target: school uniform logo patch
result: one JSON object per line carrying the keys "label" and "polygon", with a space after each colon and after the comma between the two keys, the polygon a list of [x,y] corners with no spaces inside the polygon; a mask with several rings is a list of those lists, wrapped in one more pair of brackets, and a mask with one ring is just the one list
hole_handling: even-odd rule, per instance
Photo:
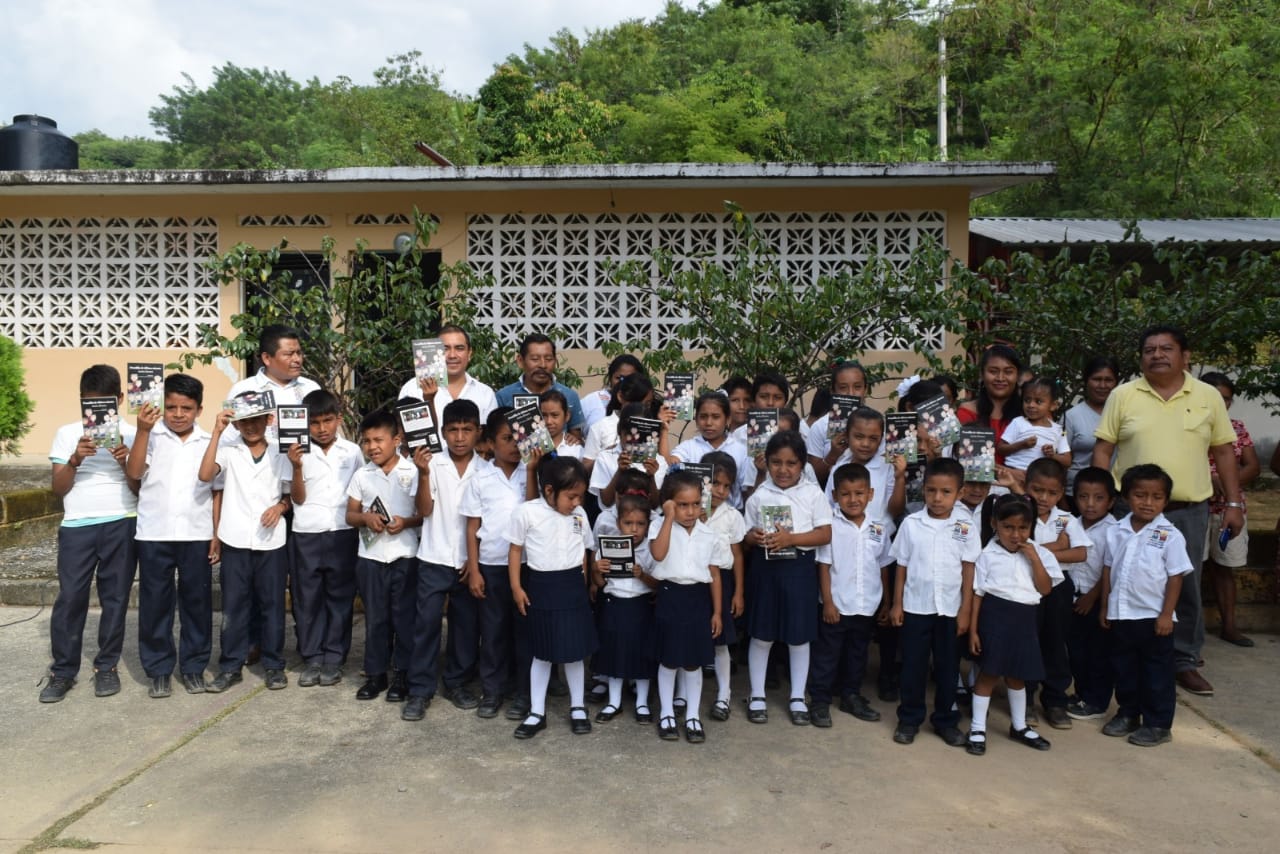
{"label": "school uniform logo patch", "polygon": [[1152,531],[1148,537],[1147,544],[1154,548],[1163,549],[1168,541],[1170,536],[1169,529],[1161,528]]}
{"label": "school uniform logo patch", "polygon": [[412,484],[412,474],[402,473],[398,475],[398,482],[400,487],[406,491],[410,489]]}
{"label": "school uniform logo patch", "polygon": [[879,543],[883,542],[884,526],[876,523],[871,523],[868,527],[868,532],[870,537],[874,542]]}
{"label": "school uniform logo patch", "polygon": [[1069,521],[1069,517],[1065,516],[1058,516],[1053,521],[1055,532],[1060,535],[1067,528]]}
{"label": "school uniform logo patch", "polygon": [[581,537],[583,532],[583,526],[581,518],[575,515],[576,516],[571,517],[572,521],[572,533],[576,536]]}
{"label": "school uniform logo patch", "polygon": [[954,523],[953,532],[953,540],[966,540],[969,538],[973,523],[964,521],[958,521]]}

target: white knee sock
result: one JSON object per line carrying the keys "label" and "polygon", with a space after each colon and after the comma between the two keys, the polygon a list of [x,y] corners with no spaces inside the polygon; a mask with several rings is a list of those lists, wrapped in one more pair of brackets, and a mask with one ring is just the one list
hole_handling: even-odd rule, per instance
{"label": "white knee sock", "polygon": [[[530,672],[530,715],[545,715],[545,706],[547,689],[550,679],[552,666],[551,662],[539,659],[535,657],[532,661]],[[526,719],[526,723],[535,723],[530,719]]]}
{"label": "white knee sock", "polygon": [[[579,661],[563,664],[566,680],[570,695],[571,707],[578,708],[584,707],[585,685],[585,661]],[[586,718],[586,711],[571,712],[571,717]]]}
{"label": "white knee sock", "polygon": [[790,697],[793,704],[797,702],[804,704],[806,687],[810,660],[810,644],[789,645],[789,650],[791,690]]}
{"label": "white knee sock", "polygon": [[990,696],[982,696],[975,694],[973,696],[972,715],[970,729],[972,733],[985,733],[987,726],[987,718],[991,700]]}
{"label": "white knee sock", "polygon": [[703,677],[703,670],[699,667],[693,670],[681,670],[686,690],[685,698],[687,702],[686,720],[700,719],[699,709],[702,689]]}
{"label": "white knee sock", "polygon": [[[748,651],[748,663],[751,691],[751,698],[765,697],[765,689],[766,671],[772,642],[752,638]],[[750,708],[757,709],[765,708],[763,703],[753,702]]]}
{"label": "white knee sock", "polygon": [[674,717],[674,708],[673,704],[676,673],[674,669],[659,665],[658,672],[658,688],[660,711],[660,718]]}
{"label": "white knee sock", "polygon": [[715,669],[717,684],[717,702],[729,703],[730,697],[731,663],[730,652],[727,645],[720,645],[715,647]]}
{"label": "white knee sock", "polygon": [[1015,730],[1022,730],[1027,728],[1026,716],[1027,702],[1026,689],[1010,689],[1007,692],[1012,725]]}
{"label": "white knee sock", "polygon": [[674,696],[675,700],[683,702],[687,704],[687,691],[685,678],[687,671],[681,669],[676,671],[675,691]]}
{"label": "white knee sock", "polygon": [[638,712],[641,709],[648,711],[649,705],[650,679],[639,679],[635,680],[636,700],[636,708]]}
{"label": "white knee sock", "polygon": [[624,681],[622,678],[616,678],[610,677],[608,680],[609,693],[608,704],[617,709],[621,708],[622,696]]}

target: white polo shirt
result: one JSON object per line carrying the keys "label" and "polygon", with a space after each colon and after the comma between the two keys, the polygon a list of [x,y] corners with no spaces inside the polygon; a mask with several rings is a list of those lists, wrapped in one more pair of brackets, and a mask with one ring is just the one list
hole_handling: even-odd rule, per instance
{"label": "white polo shirt", "polygon": [[303,454],[301,471],[306,492],[305,502],[294,505],[293,531],[297,533],[317,533],[351,529],[346,520],[347,491],[351,479],[364,462],[363,453],[356,444],[338,437],[326,452],[312,441],[309,453]]}
{"label": "white polo shirt", "polygon": [[[137,498],[129,488],[123,467],[106,448],[98,448],[92,456],[84,459],[76,471],[72,489],[63,497],[63,527],[77,527],[119,520],[137,512]],[[84,424],[78,421],[58,428],[48,456],[53,463],[68,464],[84,434]],[[136,432],[135,427],[121,420],[120,424],[122,440],[126,446],[132,447]]]}
{"label": "white polo shirt", "polygon": [[[604,593],[622,598],[635,598],[652,593],[652,589],[641,579],[633,576],[626,578],[617,578],[607,577],[604,589]],[[643,572],[652,576],[654,564],[647,539],[643,539],[640,543],[634,546],[635,560]],[[617,535],[617,531],[607,535]]]}
{"label": "white polo shirt", "polygon": [[[419,471],[410,460],[398,455],[396,464],[389,473],[372,462],[367,462],[356,471],[349,482],[346,493],[347,497],[359,501],[362,512],[368,512],[375,498],[380,498],[389,515],[407,519],[417,516],[415,500],[419,482]],[[406,528],[395,535],[385,532],[378,534],[368,543],[361,536],[358,553],[358,557],[389,564],[398,559],[414,557],[418,548],[419,528]]]}
{"label": "white polo shirt", "polygon": [[137,541],[154,541],[200,542],[212,539],[214,532],[212,512],[213,483],[201,482],[197,474],[212,435],[195,424],[184,440],[175,434],[161,421],[150,432],[146,453],[146,469],[142,477],[138,500]]}
{"label": "white polo shirt", "polygon": [[[494,389],[466,373],[462,391],[458,398],[475,402],[480,412],[480,422],[482,426],[488,416],[497,406]],[[434,400],[437,422],[442,421],[444,408],[455,399],[446,384],[438,386]],[[419,400],[424,399],[417,377],[412,377],[400,388],[398,397],[403,398],[407,397]]]}
{"label": "white polo shirt", "polygon": [[[701,521],[697,521],[691,529],[672,523],[667,555],[661,562],[655,559],[651,574],[655,579],[685,585],[711,582],[711,567],[715,565],[721,541],[717,535]],[[648,538],[651,554],[653,542],[659,534],[664,520],[659,518],[652,521],[648,533]]]}
{"label": "white polo shirt", "polygon": [[860,526],[838,510],[833,514],[831,543],[818,549],[816,558],[818,562],[829,565],[833,603],[840,614],[847,616],[874,616],[880,608],[884,593],[880,568],[894,563],[890,550],[892,529],[890,525],[865,516]]}
{"label": "white polo shirt", "polygon": [[477,460],[475,473],[466,481],[458,510],[464,518],[477,518],[481,521],[478,532],[479,546],[478,560],[480,564],[507,566],[510,542],[505,538],[506,529],[516,509],[524,502],[527,479],[527,469],[518,463],[509,479],[498,466]]}
{"label": "white polo shirt", "polygon": [[[620,454],[619,449],[616,445],[612,448],[603,450],[600,456],[595,458],[595,462],[591,472],[589,487],[591,493],[599,497],[604,488],[608,486],[617,471]],[[661,487],[668,469],[668,465],[665,459],[660,455],[656,458],[657,468],[653,478],[657,488]],[[645,472],[643,465],[633,463],[632,468],[638,471]]]}
{"label": "white polo shirt", "polygon": [[742,507],[741,492],[742,473],[750,466],[754,476],[754,467],[749,457],[745,444],[728,435],[719,447],[714,447],[700,434],[680,443],[671,454],[684,462],[699,463],[706,454],[719,451],[729,454],[735,461],[738,476],[732,484],[729,500],[736,507]]}
{"label": "white polo shirt", "polygon": [[[1008,601],[1029,605],[1038,605],[1042,597],[1034,585],[1033,571],[1030,560],[1019,551],[1010,553],[994,537],[982,551],[975,564],[974,596],[984,596],[989,594]],[[1036,551],[1050,579],[1062,573],[1054,554],[1036,543]]]}
{"label": "white polo shirt", "polygon": [[606,417],[606,410],[612,395],[611,389],[603,388],[580,397],[580,403],[588,434],[593,426],[602,419]]}
{"label": "white polo shirt", "polygon": [[709,528],[718,535],[722,544],[714,564],[724,569],[732,569],[734,560],[731,545],[742,543],[745,538],[747,527],[743,514],[726,501],[713,510],[706,523]]}
{"label": "white polo shirt", "polygon": [[[888,504],[895,485],[895,472],[893,466],[885,460],[883,454],[879,454],[863,465],[870,475],[872,487],[874,491],[872,498],[865,511],[869,518],[884,520],[889,519]],[[840,467],[853,461],[852,453],[847,448],[830,469],[825,489],[826,498],[835,506],[834,491],[834,473]]]}
{"label": "white polo shirt", "polygon": [[902,606],[905,612],[920,615],[957,616],[962,598],[963,562],[975,563],[982,550],[979,527],[970,519],[968,510],[954,510],[947,519],[936,519],[929,516],[926,508],[906,516],[894,541],[891,554],[898,564],[907,569]]}
{"label": "white polo shirt", "polygon": [[585,511],[579,506],[569,515],[559,513],[541,497],[523,503],[516,509],[507,528],[506,538],[512,545],[521,546],[524,552],[524,561],[532,571],[558,571],[581,567],[587,549],[594,548],[595,543]]}
{"label": "white polo shirt", "polygon": [[424,517],[417,556],[421,561],[460,569],[466,563],[465,518],[460,511],[463,489],[485,460],[473,453],[463,473],[459,474],[447,448],[443,453],[433,455],[429,465],[429,487],[434,504],[431,515]]}
{"label": "white polo shirt", "polygon": [[[745,521],[748,528],[761,528],[760,510],[761,506],[790,506],[792,517],[792,533],[797,534],[807,533],[819,527],[832,525],[832,507],[816,484],[805,480],[784,490],[779,488],[769,477],[747,499]],[[814,546],[796,546],[802,550],[815,550]]]}
{"label": "white polo shirt", "polygon": [[261,459],[255,463],[251,452],[241,440],[218,447],[216,461],[223,478],[223,498],[217,535],[222,543],[236,548],[265,551],[283,547],[287,541],[286,524],[282,518],[272,529],[261,525],[261,516],[269,507],[280,502],[283,495],[287,494],[292,469],[286,457],[278,453],[274,444],[269,442]]}
{"label": "white polo shirt", "polygon": [[1086,561],[1064,565],[1064,569],[1070,573],[1077,597],[1088,593],[1100,582],[1101,578],[1107,540],[1111,527],[1117,524],[1117,520],[1108,513],[1084,531],[1093,544],[1093,548],[1089,549]]}
{"label": "white polo shirt", "polygon": [[1107,617],[1112,620],[1136,620],[1158,618],[1162,610],[1168,578],[1189,573],[1194,569],[1187,555],[1184,536],[1161,514],[1135,533],[1129,514],[1109,529],[1103,566],[1110,566],[1111,589],[1107,607]]}
{"label": "white polo shirt", "polygon": [[[1079,520],[1066,511],[1054,509],[1047,520],[1037,519],[1035,527],[1034,540],[1037,545],[1044,545],[1055,542],[1063,531],[1067,532],[1070,548],[1082,547],[1091,550],[1094,544],[1085,532]],[[1053,568],[1046,564],[1046,568],[1055,587],[1065,579],[1064,567],[1055,560]]]}
{"label": "white polo shirt", "polygon": [[584,443],[583,459],[597,460],[604,451],[611,449],[616,450],[619,443],[618,436],[618,427],[619,417],[616,412],[609,415],[603,416],[593,424],[588,431]]}

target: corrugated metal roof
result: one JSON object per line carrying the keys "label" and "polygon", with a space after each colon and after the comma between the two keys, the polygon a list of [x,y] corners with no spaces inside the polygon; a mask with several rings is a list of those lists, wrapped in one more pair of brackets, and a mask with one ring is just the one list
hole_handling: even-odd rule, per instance
{"label": "corrugated metal roof", "polygon": [[[1008,245],[1020,246],[1073,244],[1120,243],[1125,240],[1126,223],[1121,220],[1053,218],[993,218],[971,218],[969,227],[972,233]],[[1221,218],[1217,219],[1168,219],[1138,220],[1136,224],[1143,243],[1160,243],[1164,242],[1224,244],[1249,243],[1280,244],[1280,218]]]}

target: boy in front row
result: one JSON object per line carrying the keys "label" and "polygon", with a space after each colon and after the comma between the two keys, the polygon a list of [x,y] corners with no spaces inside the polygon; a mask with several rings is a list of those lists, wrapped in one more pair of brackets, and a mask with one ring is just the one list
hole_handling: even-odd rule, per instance
{"label": "boy in front row", "polygon": [[[63,500],[64,516],[58,531],[57,571],[60,588],[52,610],[50,626],[52,661],[47,681],[39,696],[40,703],[59,703],[73,686],[80,667],[84,628],[89,606],[90,588],[96,573],[98,594],[102,611],[99,623],[98,650],[94,660],[94,692],[99,698],[114,695],[120,691],[120,679],[116,668],[123,645],[129,594],[135,571],[136,481],[128,480],[125,470],[127,452],[134,439],[134,427],[121,421],[122,444],[110,449],[97,447],[80,420],[58,428],[50,453],[53,492]],[[120,373],[109,365],[94,365],[83,372],[80,379],[80,397],[110,397],[123,402]]]}
{"label": "boy in front row", "polygon": [[1100,625],[1109,630],[1110,653],[1118,712],[1102,729],[1103,734],[1115,737],[1127,736],[1130,743],[1148,748],[1169,741],[1176,704],[1173,628],[1184,575],[1193,572],[1182,534],[1162,515],[1173,487],[1171,476],[1155,464],[1137,464],[1122,475],[1121,492],[1131,512],[1108,531],[1103,562]]}
{"label": "boy in front row", "polygon": [[[200,480],[197,474],[212,437],[195,423],[202,410],[203,386],[198,379],[178,372],[164,379],[163,410],[149,403],[139,411],[136,438],[128,458],[127,475],[141,482],[138,504],[137,547],[139,558],[138,640],[141,663],[149,680],[148,693],[154,699],[171,696],[171,676],[177,664],[186,693],[197,694],[207,690],[204,675],[212,650],[212,561],[216,555],[211,484]],[[175,648],[173,633],[175,599],[180,617],[180,648]]]}
{"label": "boy in front row", "polygon": [[[287,687],[283,651],[284,643],[286,560],[286,527],[279,522],[291,504],[287,493],[290,476],[288,460],[267,440],[267,430],[274,416],[264,413],[232,421],[234,410],[220,412],[199,470],[200,481],[212,482],[220,473],[225,477],[220,517],[215,519],[216,536],[221,543],[221,584],[223,609],[219,673],[205,688],[217,694],[242,681],[242,670],[252,640],[260,644],[266,688],[276,690]],[[263,621],[259,638],[250,638],[250,608],[255,598],[260,606]],[[221,435],[233,422],[240,439],[219,445]]]}

